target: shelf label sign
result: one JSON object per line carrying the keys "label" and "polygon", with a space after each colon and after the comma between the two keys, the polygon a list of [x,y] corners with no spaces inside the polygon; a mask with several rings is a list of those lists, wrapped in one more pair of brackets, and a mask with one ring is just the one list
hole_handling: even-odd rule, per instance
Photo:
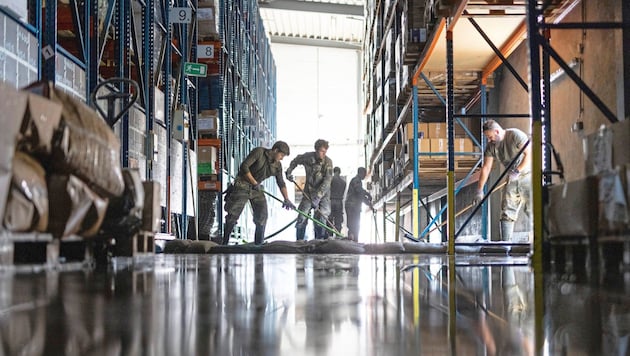
{"label": "shelf label sign", "polygon": [[198,45],[197,48],[197,58],[214,58],[214,45]]}
{"label": "shelf label sign", "polygon": [[191,23],[192,17],[192,9],[188,7],[172,7],[169,14],[170,23],[187,23],[185,24]]}
{"label": "shelf label sign", "polygon": [[46,45],[46,46],[42,48],[42,54],[45,60],[47,60],[51,58],[55,55],[51,45]]}
{"label": "shelf label sign", "polygon": [[184,74],[190,76],[194,76],[203,77],[207,76],[207,65],[205,64],[189,62],[184,63]]}

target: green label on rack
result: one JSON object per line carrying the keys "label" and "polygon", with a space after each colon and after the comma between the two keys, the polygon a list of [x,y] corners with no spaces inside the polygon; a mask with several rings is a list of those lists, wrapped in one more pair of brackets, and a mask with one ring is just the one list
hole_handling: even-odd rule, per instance
{"label": "green label on rack", "polygon": [[189,76],[193,76],[204,77],[207,75],[207,66],[206,64],[187,62],[184,65],[184,74]]}

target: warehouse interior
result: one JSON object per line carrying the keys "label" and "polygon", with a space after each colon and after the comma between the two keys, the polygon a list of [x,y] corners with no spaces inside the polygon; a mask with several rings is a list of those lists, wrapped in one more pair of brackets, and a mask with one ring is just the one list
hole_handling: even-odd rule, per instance
{"label": "warehouse interior", "polygon": [[[2,355],[198,355],[330,355],[344,353],[355,355],[630,355],[630,1],[619,0],[0,0],[0,153],[0,332]],[[271,148],[277,141],[288,141],[292,153],[280,163],[285,171],[294,157],[313,150],[314,140],[330,140],[329,156],[349,183],[359,166],[368,169],[362,185],[371,198],[361,209],[361,235],[352,237],[346,222],[340,230],[325,224],[332,237],[314,238],[321,221],[298,209],[285,210],[281,190],[273,178],[260,182],[268,213],[264,244],[255,243],[255,211],[247,204],[224,244],[227,190],[242,177],[241,164],[256,147]],[[494,164],[484,187],[478,188],[491,143],[483,127],[490,121],[524,132],[532,169],[526,204],[519,208],[510,238],[503,238],[505,199],[515,162]],[[288,197],[297,205],[308,196],[305,170],[295,170],[295,182],[287,179]],[[295,220],[304,215],[309,222],[305,241],[296,240]]]}

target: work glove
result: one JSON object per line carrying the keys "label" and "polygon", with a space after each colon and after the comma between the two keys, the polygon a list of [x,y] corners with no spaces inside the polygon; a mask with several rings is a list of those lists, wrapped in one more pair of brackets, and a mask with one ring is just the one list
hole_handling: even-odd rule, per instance
{"label": "work glove", "polygon": [[296,208],[296,207],[289,199],[285,199],[282,206],[284,209],[291,210],[295,210]]}
{"label": "work glove", "polygon": [[285,174],[288,181],[293,182],[294,182],[294,176],[288,172],[285,173]]}
{"label": "work glove", "polygon": [[317,209],[319,207],[320,199],[321,198],[315,197],[314,197],[311,202],[312,207],[313,209]]}
{"label": "work glove", "polygon": [[512,169],[508,174],[508,180],[509,182],[516,181],[518,178],[520,174],[519,170],[517,169]]}
{"label": "work glove", "polygon": [[483,200],[484,196],[483,190],[478,190],[474,198],[472,203],[475,205],[479,204],[482,200]]}
{"label": "work glove", "polygon": [[260,192],[264,191],[264,188],[261,183],[259,183],[257,184],[252,186],[252,189],[256,191],[262,191]]}

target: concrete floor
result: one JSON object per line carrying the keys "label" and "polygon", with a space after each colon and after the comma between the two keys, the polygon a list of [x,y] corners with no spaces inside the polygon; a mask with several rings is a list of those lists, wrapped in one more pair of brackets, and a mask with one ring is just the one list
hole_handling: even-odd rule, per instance
{"label": "concrete floor", "polygon": [[[526,355],[534,353],[535,337],[534,277],[526,257],[498,257],[456,256],[454,281],[449,287],[448,258],[442,255],[322,255],[256,254],[160,255],[135,260],[118,258],[105,270],[87,268],[71,271],[0,272],[0,355],[415,355]],[[544,342],[546,354],[554,355],[628,355],[630,351],[630,296],[625,286],[630,280],[630,272],[618,276],[610,288],[576,282],[571,275],[544,275]],[[449,295],[455,298],[456,306],[449,305]]]}

